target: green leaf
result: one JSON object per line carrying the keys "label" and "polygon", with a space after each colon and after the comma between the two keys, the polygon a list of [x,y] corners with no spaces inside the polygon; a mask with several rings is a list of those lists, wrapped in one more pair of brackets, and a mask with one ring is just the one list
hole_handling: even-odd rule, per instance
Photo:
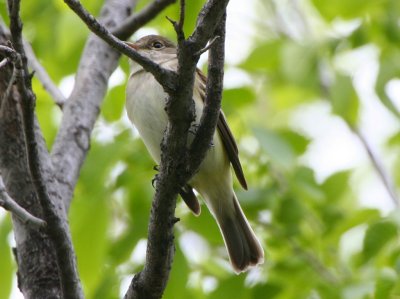
{"label": "green leaf", "polygon": [[248,87],[239,87],[241,88],[225,89],[223,92],[223,99],[222,104],[224,112],[228,114],[238,111],[244,107],[254,102],[256,98],[254,91]]}
{"label": "green leaf", "polygon": [[344,172],[339,172],[334,174],[327,179],[325,181],[321,186],[324,191],[330,202],[338,201],[341,196],[348,190],[348,185],[349,181],[350,173],[349,171],[342,171]]}
{"label": "green leaf", "polygon": [[367,230],[366,233],[363,244],[363,256],[365,262],[376,256],[389,241],[396,237],[398,232],[396,224],[388,221],[382,221],[370,225]]}
{"label": "green leaf", "polygon": [[400,113],[386,93],[386,86],[388,82],[392,79],[400,77],[400,54],[398,50],[394,48],[390,48],[382,53],[380,60],[380,66],[376,84],[376,90],[378,94],[380,99],[389,111],[399,119],[400,119]]}
{"label": "green leaf", "polygon": [[8,237],[11,232],[11,222],[9,217],[5,217],[0,223],[0,251],[1,255],[0,262],[0,298],[9,298],[11,292],[12,284],[14,273],[14,267],[12,261],[11,249],[8,243]]}
{"label": "green leaf", "polygon": [[104,265],[104,261],[109,242],[107,239],[107,233],[110,220],[110,209],[107,195],[100,198],[89,197],[78,200],[74,200],[71,206],[70,212],[71,222],[71,230],[77,257],[79,270],[86,292],[94,291],[99,282],[101,277],[98,275],[93,275],[93,273],[102,273]]}
{"label": "green leaf", "polygon": [[251,299],[250,293],[250,289],[244,287],[244,275],[236,275],[222,281],[217,290],[211,293],[208,297],[208,299],[234,298],[247,299]]}
{"label": "green leaf", "polygon": [[281,66],[282,75],[284,82],[302,86],[302,87],[307,86],[317,88],[319,83],[318,75],[317,70],[317,57],[314,49],[309,45],[305,46],[302,44],[294,42],[287,42],[283,44],[281,52]]}
{"label": "green leaf", "polygon": [[167,285],[163,298],[168,299],[184,299],[189,298],[190,294],[185,286],[187,284],[189,271],[188,268],[187,263],[181,251],[178,246],[175,255],[173,265],[170,275],[170,278]]}
{"label": "green leaf", "polygon": [[276,283],[268,282],[266,284],[258,285],[253,288],[253,297],[251,297],[255,299],[260,298],[269,298],[267,299],[277,298],[280,293],[281,293],[284,286],[280,284]]}
{"label": "green leaf", "polygon": [[384,299],[391,298],[390,294],[396,283],[399,279],[397,274],[395,270],[391,268],[385,268],[380,271],[379,276],[376,282],[375,295],[374,299]]}
{"label": "green leaf", "polygon": [[350,1],[344,0],[331,1],[325,0],[311,0],[315,6],[319,11],[327,20],[331,20],[340,17],[346,19],[350,19],[354,18],[361,17],[369,13],[377,13],[380,11],[382,3],[387,2],[380,0],[354,0]]}
{"label": "green leaf", "polygon": [[278,40],[266,42],[256,46],[245,62],[241,66],[242,68],[249,71],[275,71],[279,68],[280,62],[280,54],[282,43]]}
{"label": "green leaf", "polygon": [[299,134],[299,133],[289,130],[280,130],[279,133],[280,136],[289,143],[291,147],[297,156],[299,156],[305,153],[309,144],[309,140],[304,136]]}
{"label": "green leaf", "polygon": [[288,142],[277,133],[266,129],[254,128],[254,133],[256,137],[260,143],[261,147],[267,154],[270,159],[285,170],[291,169],[295,164],[295,154],[289,142]]}
{"label": "green leaf", "polygon": [[124,110],[125,98],[125,83],[117,86],[108,91],[104,102],[102,108],[102,114],[106,120],[110,122],[115,121],[120,119],[123,111]]}
{"label": "green leaf", "polygon": [[359,102],[358,97],[354,88],[352,81],[352,79],[348,76],[337,74],[335,82],[330,89],[330,94],[333,110],[334,113],[340,116],[344,119],[351,125],[355,125],[357,121],[358,117]]}

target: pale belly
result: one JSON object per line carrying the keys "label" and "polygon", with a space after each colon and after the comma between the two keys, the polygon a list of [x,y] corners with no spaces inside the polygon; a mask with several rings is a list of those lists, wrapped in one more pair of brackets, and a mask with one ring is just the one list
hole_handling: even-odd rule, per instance
{"label": "pale belly", "polygon": [[[161,153],[160,146],[168,120],[164,108],[167,95],[152,75],[146,72],[143,72],[136,75],[128,81],[128,90],[134,90],[133,94],[127,94],[127,100],[126,105],[128,116],[137,129],[153,159],[159,164]],[[229,186],[231,189],[232,179],[230,169],[230,164],[225,153],[219,134],[216,132],[213,139],[213,144],[208,151],[206,156],[198,172],[192,180],[191,183],[201,194],[213,197],[215,194],[208,194],[213,189],[216,193],[218,188],[209,188],[210,184],[217,184],[223,188]],[[196,106],[196,122],[198,125],[202,112],[202,105],[195,102]],[[142,85],[138,85],[138,80],[137,76],[143,76],[147,83],[146,88]]]}

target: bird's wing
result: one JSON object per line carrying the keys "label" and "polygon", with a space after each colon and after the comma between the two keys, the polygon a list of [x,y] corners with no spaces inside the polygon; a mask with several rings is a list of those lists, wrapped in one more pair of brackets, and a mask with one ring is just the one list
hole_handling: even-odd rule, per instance
{"label": "bird's wing", "polygon": [[[235,172],[237,178],[243,188],[247,191],[247,184],[238,155],[239,154],[236,142],[232,133],[228,125],[222,110],[220,110],[219,118],[217,124],[217,128],[219,133],[226,152]],[[197,74],[199,77],[201,82],[200,87],[203,91],[201,92],[203,101],[205,100],[205,90],[207,78],[198,68],[197,70]]]}

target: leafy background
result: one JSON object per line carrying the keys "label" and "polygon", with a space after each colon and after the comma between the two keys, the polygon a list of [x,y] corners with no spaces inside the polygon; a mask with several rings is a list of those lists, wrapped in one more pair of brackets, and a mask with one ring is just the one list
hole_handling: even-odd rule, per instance
{"label": "leafy background", "polygon": [[[266,260],[263,266],[241,275],[234,275],[230,269],[218,229],[204,205],[201,217],[193,217],[180,201],[176,213],[181,220],[176,227],[176,257],[164,299],[193,298],[278,298],[345,298],[400,298],[400,212],[382,181],[362,141],[366,141],[381,169],[397,194],[400,186],[400,137],[399,133],[400,85],[400,2],[396,0],[314,0],[290,1],[256,0],[248,1],[232,0],[229,9],[226,78],[223,107],[238,141],[244,168],[251,188],[245,193],[236,185],[238,196],[266,251]],[[124,57],[111,81],[93,137],[91,149],[80,176],[70,213],[70,221],[81,277],[87,298],[119,298],[127,287],[133,273],[140,270],[143,263],[148,218],[153,190],[151,184],[153,163],[134,129],[128,123],[124,109],[125,86],[128,70],[128,62]],[[78,18],[60,1],[22,1],[24,32],[44,66],[66,94],[70,89],[88,31]],[[0,210],[0,298],[19,298],[15,280],[16,267],[11,252],[13,240],[10,216]],[[61,113],[35,78],[34,87],[38,99],[36,111],[50,149],[60,122]],[[155,31],[174,39],[173,30],[163,16],[179,17],[176,5],[169,8],[133,38]],[[186,33],[191,32],[203,1],[195,0],[187,2]],[[83,4],[94,14],[98,14],[102,1],[84,0]],[[0,12],[4,21],[8,22],[4,0],[0,0]]]}

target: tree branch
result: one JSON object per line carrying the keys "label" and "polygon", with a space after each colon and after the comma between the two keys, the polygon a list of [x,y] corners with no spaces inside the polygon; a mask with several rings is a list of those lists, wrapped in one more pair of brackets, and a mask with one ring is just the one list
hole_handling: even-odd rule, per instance
{"label": "tree branch", "polygon": [[33,70],[34,70],[35,74],[39,80],[42,84],[44,88],[54,100],[57,106],[59,106],[61,109],[66,101],[66,99],[57,86],[53,81],[45,69],[40,63],[37,58],[32,48],[29,43],[24,40],[23,43],[26,53],[28,59],[28,63]]}
{"label": "tree branch", "polygon": [[382,163],[382,162],[373,150],[371,146],[368,142],[365,136],[357,129],[353,128],[349,124],[349,126],[361,142],[366,151],[369,158],[371,162],[373,167],[377,173],[386,189],[395,206],[399,207],[400,202],[393,183],[390,177],[387,173]]}
{"label": "tree branch", "polygon": [[134,14],[129,17],[121,24],[117,28],[112,30],[111,33],[120,39],[125,40],[128,38],[136,31],[141,27],[153,19],[163,10],[168,6],[176,2],[176,0],[155,0],[149,4],[145,7],[138,13]]}
{"label": "tree branch", "polygon": [[[95,35],[91,34],[87,40],[85,47],[81,56],[79,67],[76,73],[75,84],[72,93],[63,108],[63,118],[51,154],[52,160],[55,170],[55,176],[59,184],[61,197],[68,211],[71,202],[75,186],[78,179],[80,170],[90,146],[90,136],[99,113],[101,104],[107,91],[107,83],[109,78],[117,66],[121,55]],[[122,0],[118,1],[110,0],[106,0],[102,8],[100,15],[100,21],[110,27],[117,26],[127,18],[131,9],[134,9],[135,3],[130,0]]]}
{"label": "tree branch", "polygon": [[[173,233],[173,225],[177,220],[174,216],[177,195],[182,185],[191,178],[185,172],[187,159],[181,157],[187,157],[186,143],[189,129],[194,117],[194,105],[192,100],[193,88],[196,66],[199,57],[198,53],[205,47],[225,11],[228,0],[220,1],[208,1],[203,8],[195,31],[192,37],[179,43],[178,52],[178,73],[166,70],[149,60],[143,57],[120,41],[91,16],[77,0],[64,0],[86,24],[92,31],[110,45],[141,65],[155,77],[169,95],[167,101],[166,110],[169,120],[165,136],[162,143],[162,152],[159,179],[157,183],[156,193],[153,202],[149,226],[149,234],[146,263],[143,271],[135,276],[125,298],[144,298],[149,299],[161,297],[167,282],[174,254]],[[180,21],[184,21],[184,12],[181,11]],[[182,35],[178,34],[178,40],[182,40]],[[184,7],[183,1],[180,7]],[[208,134],[212,137],[212,133]]]}
{"label": "tree branch", "polygon": [[0,61],[0,69],[5,66],[6,66],[8,62],[9,62],[7,58],[4,58],[4,59]]}
{"label": "tree branch", "polygon": [[[59,269],[63,294],[63,298],[83,298],[83,294],[78,275],[75,257],[68,225],[65,218],[65,211],[53,201],[57,198],[57,193],[50,186],[51,182],[45,178],[44,169],[47,163],[43,160],[43,148],[39,149],[38,140],[39,135],[34,113],[35,101],[35,97],[31,87],[31,78],[28,71],[27,62],[23,46],[22,37],[22,23],[19,16],[20,4],[19,0],[8,0],[10,21],[10,28],[13,44],[16,50],[16,58],[14,61],[14,65],[16,72],[17,87],[21,97],[20,103],[22,112],[22,120],[27,151],[29,169],[34,185],[35,189],[44,213],[44,218],[48,225],[47,232],[56,249],[57,263]],[[47,161],[51,161],[47,155]],[[53,198],[49,197],[51,193]]]}
{"label": "tree branch", "polygon": [[208,76],[206,88],[206,98],[202,116],[194,139],[189,149],[188,162],[188,175],[191,177],[197,171],[209,148],[213,137],[220,113],[222,96],[223,86],[225,47],[225,36],[226,14],[225,13],[215,31],[213,40],[209,44],[210,47],[208,67]]}
{"label": "tree branch", "polygon": [[176,86],[176,74],[172,71],[165,69],[147,58],[141,55],[116,37],[96,20],[81,4],[78,0],[63,0],[83,21],[93,33],[94,33],[115,49],[124,54],[142,66],[147,71],[153,74],[154,76],[167,92],[172,92]]}
{"label": "tree branch", "polygon": [[[169,93],[166,106],[166,110],[169,121],[161,146],[161,161],[155,195],[153,200],[148,233],[148,242],[145,265],[143,271],[135,275],[125,296],[126,299],[136,299],[143,298],[156,299],[161,298],[168,280],[175,250],[173,227],[177,220],[174,216],[177,194],[196,171],[205,155],[213,136],[219,112],[222,89],[224,50],[225,22],[220,20],[225,12],[227,1],[225,1],[225,6],[218,6],[220,2],[214,2],[216,8],[209,4],[214,1],[208,1],[203,8],[203,17],[196,27],[195,32],[200,28],[209,28],[211,32],[203,32],[205,37],[199,34],[190,40],[181,40],[178,44],[178,83],[176,91]],[[219,24],[217,32],[221,37],[219,46],[212,52],[210,61],[211,71],[211,78],[207,85],[207,108],[204,108],[200,128],[200,135],[195,137],[196,143],[202,147],[198,150],[193,150],[188,153],[186,147],[190,125],[195,120],[193,98],[193,89],[196,66],[199,57],[197,53],[206,46],[207,42],[214,33],[216,24]],[[178,40],[182,39],[179,22],[174,26],[178,36]],[[200,156],[192,165],[189,159],[194,158],[191,154]],[[214,20],[207,15],[212,12],[214,16],[219,16],[218,20]],[[184,20],[184,14],[181,10],[180,20]],[[214,22],[214,26],[201,23]],[[222,9],[216,14],[215,9]],[[209,120],[215,123],[208,124]]]}
{"label": "tree branch", "polygon": [[9,195],[6,190],[1,175],[0,178],[0,206],[12,213],[20,219],[23,223],[32,228],[37,230],[46,226],[46,222],[39,218],[34,216],[15,202]]}

